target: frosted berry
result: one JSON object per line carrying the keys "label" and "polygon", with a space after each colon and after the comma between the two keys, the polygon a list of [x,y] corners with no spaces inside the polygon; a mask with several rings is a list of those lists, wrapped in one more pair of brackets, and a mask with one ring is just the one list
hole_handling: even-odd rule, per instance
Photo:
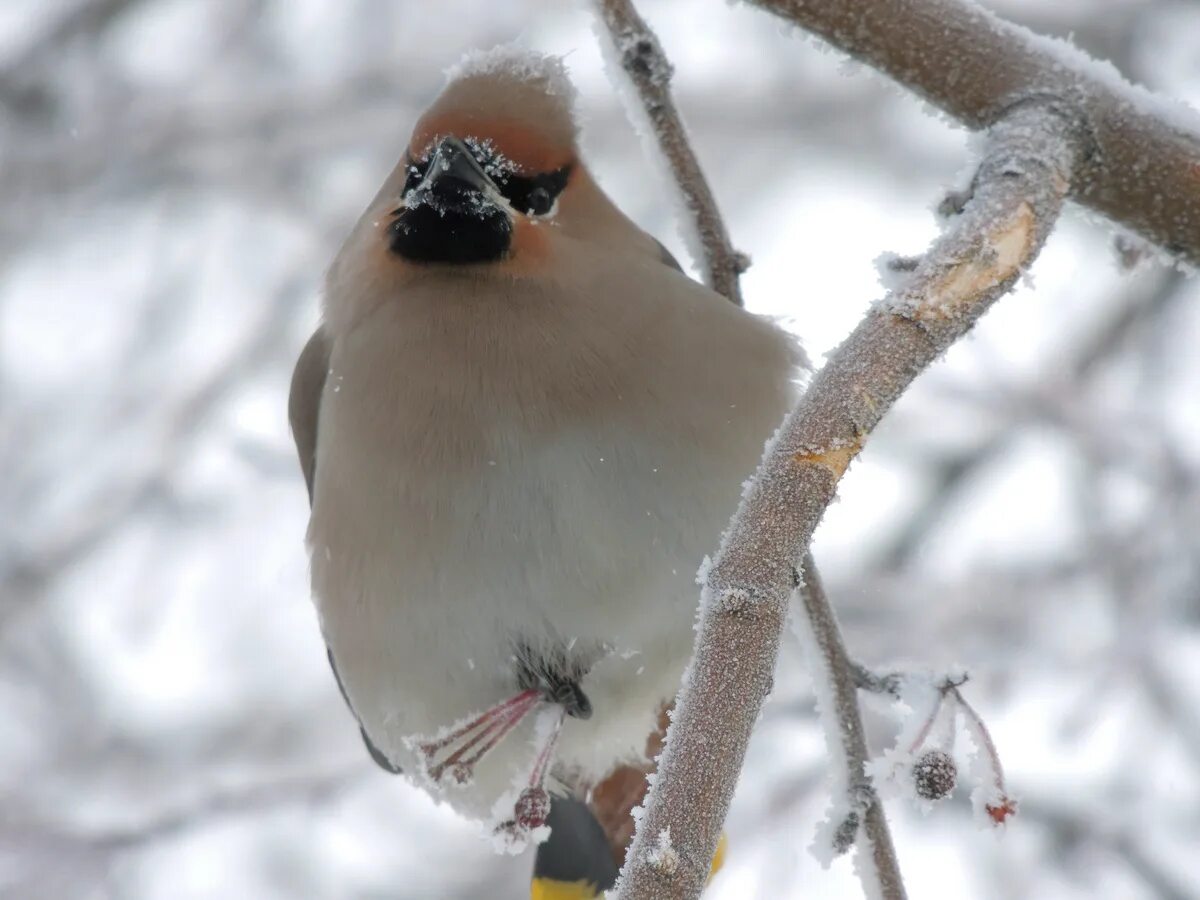
{"label": "frosted berry", "polygon": [[922,798],[929,800],[939,800],[949,795],[956,785],[957,769],[953,759],[942,750],[928,750],[913,764],[913,776],[916,793]]}

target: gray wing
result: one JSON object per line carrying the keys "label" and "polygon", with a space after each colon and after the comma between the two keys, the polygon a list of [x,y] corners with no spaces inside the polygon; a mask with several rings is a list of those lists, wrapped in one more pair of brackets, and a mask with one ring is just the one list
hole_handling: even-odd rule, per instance
{"label": "gray wing", "polygon": [[301,352],[292,377],[288,405],[289,420],[311,504],[314,486],[318,422],[322,392],[329,367],[331,344],[322,327],[318,327]]}
{"label": "gray wing", "polygon": [[[321,399],[329,366],[331,342],[322,328],[318,327],[301,352],[292,377],[288,406],[289,419],[311,505],[313,496],[316,465],[317,438]],[[360,733],[370,755],[379,766],[392,773],[401,772],[372,742],[360,723]],[[355,713],[343,686],[331,649],[327,648],[328,658],[340,691],[348,707]]]}
{"label": "gray wing", "polygon": [[666,266],[682,273],[685,272],[678,261],[662,243],[656,239],[652,237],[658,249],[660,261]]}

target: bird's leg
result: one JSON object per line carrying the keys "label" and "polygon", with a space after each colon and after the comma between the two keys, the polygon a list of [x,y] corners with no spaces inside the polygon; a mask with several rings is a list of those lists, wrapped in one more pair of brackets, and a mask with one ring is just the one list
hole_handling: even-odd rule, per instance
{"label": "bird's leg", "polygon": [[[543,700],[542,691],[526,688],[517,694],[489,708],[477,716],[438,738],[418,744],[417,748],[427,772],[435,782],[440,782],[448,774],[456,783],[464,784],[473,776],[474,766],[509,733]],[[436,760],[446,750],[450,750],[443,760]]]}
{"label": "bird's leg", "polygon": [[591,702],[578,684],[585,671],[569,663],[564,654],[557,654],[553,657],[535,655],[526,647],[520,647],[518,657],[519,665],[518,680],[522,687],[538,691],[545,708],[539,716],[535,732],[536,757],[525,787],[518,796],[514,806],[513,817],[498,826],[497,832],[515,840],[527,836],[529,832],[544,825],[550,810],[550,797],[545,785],[566,716],[587,720],[592,714]]}
{"label": "bird's leg", "polygon": [[502,823],[497,828],[498,832],[506,834],[511,838],[516,838],[544,825],[549,815],[551,800],[545,785],[556,747],[567,713],[566,707],[557,704],[547,707],[539,717],[536,728],[536,740],[539,748],[525,788],[521,791],[514,805],[513,818]]}
{"label": "bird's leg", "polygon": [[566,716],[585,719],[592,714],[591,703],[576,681],[552,674],[542,692],[543,702],[548,704],[544,714],[540,716],[536,731],[537,754],[527,785],[516,801],[513,820],[518,827],[527,830],[544,825],[550,809],[550,797],[545,788],[545,783]]}
{"label": "bird's leg", "polygon": [[569,661],[563,652],[551,656],[537,655],[522,644],[515,655],[519,692],[440,736],[415,744],[426,772],[435,782],[451,779],[462,785],[474,775],[474,767],[535,709],[542,706],[535,730],[535,757],[527,782],[514,803],[513,816],[496,829],[514,839],[524,839],[531,831],[544,825],[549,814],[550,796],[545,786],[566,716],[587,720],[592,714],[592,705],[579,683],[587,669]]}

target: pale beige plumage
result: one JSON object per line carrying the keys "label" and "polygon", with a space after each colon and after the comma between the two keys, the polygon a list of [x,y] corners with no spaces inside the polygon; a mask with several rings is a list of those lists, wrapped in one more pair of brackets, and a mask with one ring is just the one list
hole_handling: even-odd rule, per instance
{"label": "pale beige plumage", "polygon": [[[536,218],[512,210],[512,247],[502,259],[464,264],[411,262],[389,250],[386,231],[407,179],[403,160],[364,214],[329,271],[322,324],[296,365],[289,410],[312,501],[309,540],[316,607],[347,698],[373,745],[409,774],[421,768],[412,742],[503,699],[514,691],[514,645],[570,656],[588,670],[581,683],[595,710],[590,720],[567,719],[557,750],[557,775],[566,780],[594,780],[641,754],[661,702],[672,698],[692,644],[697,565],[714,549],[746,479],[791,401],[802,356],[793,341],[771,323],[742,311],[665,263],[660,246],[613,206],[577,159],[569,96],[558,61],[512,55],[477,63],[457,76],[418,124],[409,150],[415,160],[448,134],[487,143],[525,172],[571,164],[570,177],[551,215]],[[471,816],[502,813],[510,784],[532,764],[529,722],[484,758],[468,786],[426,786]]]}

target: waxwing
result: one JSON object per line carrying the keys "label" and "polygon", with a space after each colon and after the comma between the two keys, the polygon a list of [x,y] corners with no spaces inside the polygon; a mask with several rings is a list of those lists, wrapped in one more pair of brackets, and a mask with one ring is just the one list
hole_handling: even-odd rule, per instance
{"label": "waxwing", "polygon": [[351,232],[327,274],[321,325],[300,355],[288,408],[311,501],[308,541],[315,603],[337,681],[375,760],[493,830],[510,847],[547,836],[548,792],[585,791],[623,763],[641,763],[664,704],[673,699],[693,644],[697,567],[714,548],[768,439],[793,401],[803,353],[785,332],[686,277],[663,248],[613,206],[578,155],[573,93],[560,60],[504,49],[467,58],[417,124],[402,158]]}

